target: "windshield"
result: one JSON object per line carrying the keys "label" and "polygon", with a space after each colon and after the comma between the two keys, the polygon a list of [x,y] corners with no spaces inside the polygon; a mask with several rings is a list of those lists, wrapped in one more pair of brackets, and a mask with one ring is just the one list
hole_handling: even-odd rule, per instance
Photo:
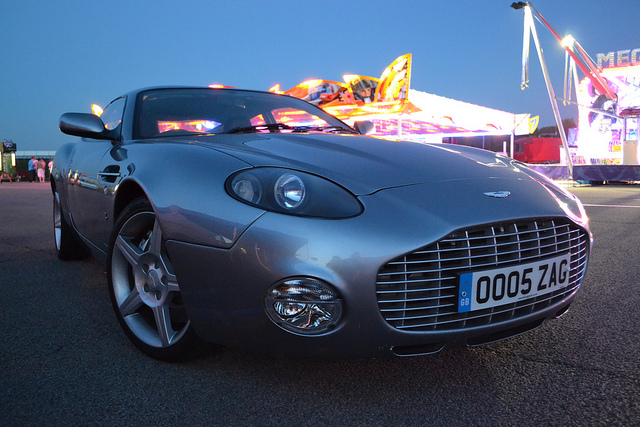
{"label": "windshield", "polygon": [[177,135],[238,133],[337,132],[357,133],[344,123],[309,103],[292,97],[263,92],[257,92],[229,89],[194,89],[159,89],[142,92],[137,96],[133,131],[135,139],[143,139]]}

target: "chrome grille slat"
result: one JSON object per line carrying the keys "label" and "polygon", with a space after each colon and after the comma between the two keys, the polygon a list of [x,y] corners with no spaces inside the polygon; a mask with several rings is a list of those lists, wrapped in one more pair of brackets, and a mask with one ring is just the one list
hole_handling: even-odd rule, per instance
{"label": "chrome grille slat", "polygon": [[[474,247],[473,250],[492,249],[497,249],[502,246],[513,246],[513,242],[509,243],[483,246]],[[541,248],[547,248],[557,246],[557,243],[550,243],[546,245],[541,245]],[[501,254],[516,253],[520,251],[520,249],[510,251],[500,251],[499,253]],[[530,239],[530,240],[518,243],[526,243],[535,242],[540,239]],[[467,257],[462,257],[458,258],[447,258],[447,260],[455,260],[469,258]],[[425,261],[411,261],[406,264],[414,264],[419,263]],[[403,264],[402,262],[391,262],[390,265],[398,265]],[[460,252],[460,249],[450,249],[449,252]],[[569,235],[569,233],[565,233],[565,235]]]}
{"label": "chrome grille slat", "polygon": [[[413,316],[403,316],[402,318],[411,320],[432,318],[438,316],[434,314],[423,314],[425,315]],[[542,295],[542,297],[549,297],[546,299],[552,299],[560,293],[564,293],[567,289],[563,289],[555,292],[558,292],[558,294],[551,293],[551,294]],[[395,312],[399,312],[402,310],[385,309],[380,311],[383,312],[391,313]],[[457,304],[444,304],[437,307],[447,307],[457,306]],[[426,310],[423,308],[413,308],[415,309],[405,311],[410,311],[414,312],[420,310]],[[504,306],[499,307],[498,309],[503,309],[507,306],[511,306],[516,304],[511,303]],[[533,302],[533,298],[528,302],[531,304],[535,304],[540,302],[540,300]],[[387,320],[399,320],[400,317],[396,318],[388,317]],[[509,308],[504,312],[512,310],[512,308]],[[457,313],[449,313],[452,314],[458,314]],[[524,307],[524,305],[518,307]],[[458,321],[457,319],[453,321]]]}
{"label": "chrome grille slat", "polygon": [[[514,309],[509,306],[513,306],[515,304],[508,304],[508,305],[499,307],[495,309],[496,310],[491,314],[503,314],[509,312]],[[422,316],[416,316],[410,317],[404,316],[403,319],[408,320],[427,319],[436,317],[438,315],[424,315]],[[480,319],[486,315],[479,311],[478,313],[470,314],[468,315],[466,320],[473,320]],[[531,307],[541,302],[540,300],[536,301],[532,299],[525,304],[518,306],[518,309],[522,308]],[[454,318],[450,320],[444,319],[439,322],[441,323],[449,323],[460,322],[460,319]],[[390,317],[386,320],[397,320],[401,318],[394,318]],[[557,294],[555,298],[550,296],[548,299],[549,300],[557,298]],[[415,325],[414,328],[421,327],[421,325]],[[574,287],[575,288],[569,289],[572,291],[578,288]],[[494,309],[488,309],[484,311],[489,311]],[[453,314],[449,317],[453,317]]]}
{"label": "chrome grille slat", "polygon": [[[444,268],[440,270],[407,270],[408,273],[418,274],[431,273],[436,273],[439,271],[447,272],[445,271],[456,271],[460,269],[457,265],[456,267]],[[536,260],[540,258],[539,256],[530,256],[526,257],[519,258],[519,262],[515,262],[515,264]],[[550,252],[545,254],[546,256],[550,256],[562,254],[568,251],[565,249],[558,251]],[[491,267],[497,265],[494,263],[487,263],[483,264],[473,264],[474,267]],[[387,277],[399,274],[397,273],[382,273],[377,276],[382,277]],[[475,259],[473,258],[459,258],[457,259],[447,259],[447,261],[454,261],[470,259]],[[580,247],[580,245],[575,245],[566,249],[572,250]],[[507,252],[506,255],[515,254],[519,252]],[[480,258],[479,256],[474,258]],[[397,263],[393,265],[398,265]],[[485,258],[486,256],[481,257]]]}
{"label": "chrome grille slat", "polygon": [[[457,286],[436,286],[438,287],[424,288],[405,289],[401,292],[409,293],[420,292],[439,291],[451,289],[457,289]],[[392,293],[398,293],[398,290],[381,290],[376,293],[382,295]],[[389,283],[385,282],[385,285]]]}
{"label": "chrome grille slat", "polygon": [[[556,251],[551,251],[545,252],[545,255],[550,256],[564,253],[568,250],[572,250],[584,245],[585,244],[580,242],[564,248],[559,249]],[[415,261],[408,261],[404,262],[398,261],[394,261],[387,264],[388,266],[397,265],[411,265],[424,264],[429,262],[429,260],[422,260],[418,261],[414,260]],[[467,257],[448,258],[445,260],[451,262],[469,259],[485,258],[489,255],[484,254],[475,256]],[[443,270],[448,270],[445,268],[440,270],[436,269],[428,270],[406,270],[415,273],[425,273],[442,271]],[[526,260],[532,260],[539,259],[539,253],[536,255],[527,256],[518,258],[519,262]],[[513,255],[521,253],[523,250],[514,250],[512,251],[504,251],[500,252],[500,255]],[[540,245],[538,249],[544,249],[558,246],[557,242],[552,244]],[[384,272],[379,273],[379,277],[389,276],[399,274],[396,272]],[[453,270],[460,268],[456,266],[457,267],[449,268]],[[484,264],[488,266],[494,265],[491,263]],[[456,251],[460,252],[460,248]],[[570,240],[576,240],[574,238]],[[479,265],[474,265],[474,267]]]}
{"label": "chrome grille slat", "polygon": [[[493,224],[457,231],[437,242],[391,261],[381,268],[378,274],[376,293],[381,314],[391,326],[403,330],[424,331],[453,330],[482,325],[495,324],[543,309],[561,300],[578,289],[586,268],[588,243],[588,234],[565,218],[552,218]],[[506,267],[553,257],[567,252],[571,254],[568,287],[530,299],[478,311],[465,313],[457,313],[458,278],[460,273]]]}
{"label": "chrome grille slat", "polygon": [[[432,297],[416,298],[412,298],[401,300],[379,300],[379,303],[383,304],[384,303],[396,303],[400,302],[402,303],[406,302],[409,303],[422,301],[426,301],[439,300],[440,298],[439,296],[436,296]],[[398,310],[392,309],[382,309],[379,311],[384,312],[396,311]],[[408,308],[404,310],[410,311],[411,310],[421,309],[423,308],[418,308],[410,309]]]}
{"label": "chrome grille slat", "polygon": [[[499,307],[491,314],[496,315],[503,315],[509,313],[515,309],[510,307],[506,309],[503,307]],[[469,315],[464,321],[474,321],[482,320],[486,315],[479,313],[475,315]],[[535,305],[540,304],[541,301],[534,301],[532,300],[527,304],[517,307],[517,309],[529,308],[533,308]],[[450,320],[442,320],[438,323],[443,324],[447,324],[460,323],[460,319],[452,319]],[[401,329],[411,329],[415,330],[424,326],[420,325],[414,325],[412,326],[407,326]],[[576,287],[570,290],[574,291],[578,288]],[[416,320],[420,317],[415,317]],[[510,304],[510,306],[514,304]]]}
{"label": "chrome grille slat", "polygon": [[[387,320],[396,320],[405,319],[412,320],[420,318],[426,318],[436,316],[434,315],[424,315],[420,316],[405,316],[397,318],[390,318]],[[453,304],[443,304],[441,305],[435,305],[430,307],[430,308],[435,309],[441,308],[452,307],[455,305]],[[401,311],[412,312],[414,312],[423,309],[421,308],[414,308],[410,309],[406,309]],[[388,313],[400,311],[401,310],[394,310],[388,309],[386,310],[381,310],[381,312],[390,312]]]}
{"label": "chrome grille slat", "polygon": [[[566,225],[561,227],[555,227],[536,230],[536,233],[543,232],[554,232],[554,235],[557,236],[567,235],[576,232],[574,231],[569,231],[562,233],[557,233],[554,231],[566,228]],[[447,242],[451,243],[479,241],[485,240],[486,236],[481,237],[474,237],[467,239],[447,239]],[[521,237],[521,233],[509,233],[507,234],[501,234],[500,237],[513,237],[518,238],[521,242],[525,243],[529,241],[533,242],[539,240],[536,238],[532,238],[524,241]],[[416,254],[425,254],[439,252],[436,250],[419,250],[413,253]]]}

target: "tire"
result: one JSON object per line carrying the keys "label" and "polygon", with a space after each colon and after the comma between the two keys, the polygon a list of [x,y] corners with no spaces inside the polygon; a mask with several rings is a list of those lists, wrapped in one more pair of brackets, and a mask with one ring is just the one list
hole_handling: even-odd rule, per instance
{"label": "tire", "polygon": [[181,296],[177,279],[167,255],[159,223],[150,203],[144,198],[138,198],[129,204],[118,218],[111,238],[107,262],[107,267],[109,291],[113,308],[120,325],[131,342],[142,352],[155,359],[170,362],[184,361],[200,355],[207,346],[195,333],[188,318]]}
{"label": "tire", "polygon": [[54,189],[53,212],[54,234],[57,257],[62,260],[73,260],[85,258],[89,252],[87,248],[82,242],[70,225],[66,221],[62,212],[59,193]]}

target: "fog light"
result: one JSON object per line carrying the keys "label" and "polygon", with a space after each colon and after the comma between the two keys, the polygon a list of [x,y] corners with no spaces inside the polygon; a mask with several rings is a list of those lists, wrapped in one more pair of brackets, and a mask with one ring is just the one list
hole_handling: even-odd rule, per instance
{"label": "fog light", "polygon": [[301,303],[283,302],[274,302],[274,308],[277,314],[283,318],[288,318],[293,317],[298,315],[306,308],[306,304]]}
{"label": "fog light", "polygon": [[342,303],[336,290],[329,285],[316,279],[308,278],[294,278],[279,283],[268,292],[265,299],[265,309],[270,318],[278,325],[288,330],[304,334],[317,334],[325,332],[335,327],[339,321],[342,314]]}

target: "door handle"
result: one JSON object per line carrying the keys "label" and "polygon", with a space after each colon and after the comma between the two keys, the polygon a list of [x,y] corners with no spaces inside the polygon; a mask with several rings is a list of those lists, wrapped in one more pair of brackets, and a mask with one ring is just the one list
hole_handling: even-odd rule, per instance
{"label": "door handle", "polygon": [[109,183],[113,183],[122,175],[119,171],[119,167],[117,166],[107,166],[103,171],[99,172],[98,173],[98,178],[99,180],[103,180]]}

